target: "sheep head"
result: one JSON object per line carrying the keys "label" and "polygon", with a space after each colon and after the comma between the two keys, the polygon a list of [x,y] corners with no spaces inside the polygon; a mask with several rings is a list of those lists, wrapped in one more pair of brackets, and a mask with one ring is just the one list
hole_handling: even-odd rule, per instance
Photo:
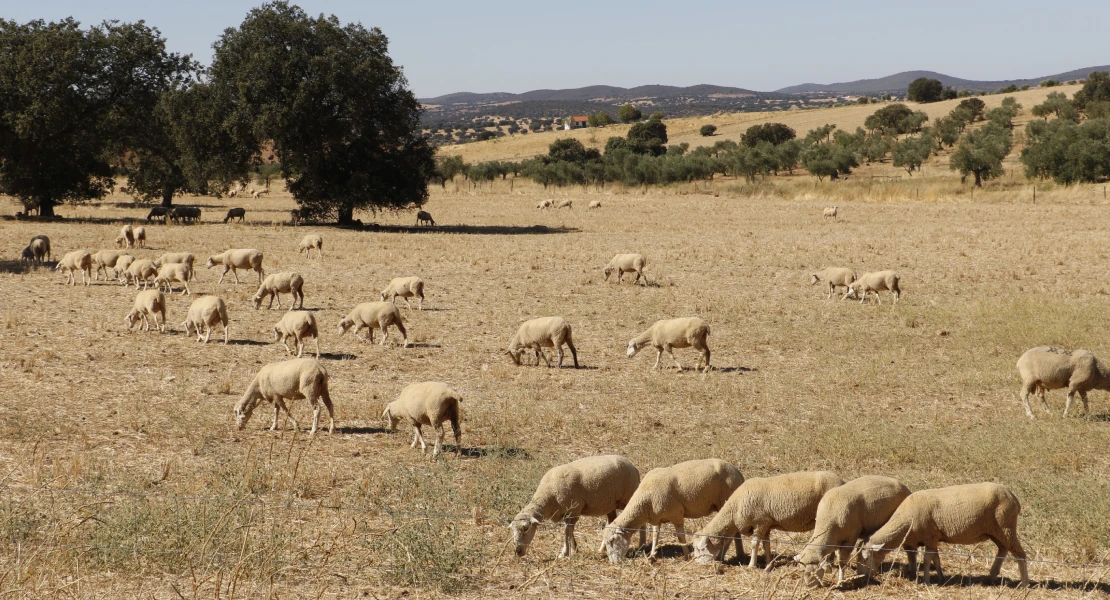
{"label": "sheep head", "polygon": [[610,265],[608,265],[603,269],[604,279],[606,281],[608,281],[609,277],[615,269]]}
{"label": "sheep head", "polygon": [[612,564],[619,564],[627,554],[629,548],[632,530],[610,526],[605,528],[605,535],[604,539],[606,551],[609,559]]}
{"label": "sheep head", "polygon": [[338,324],[339,332],[340,336],[346,333],[354,324],[353,320],[349,317],[345,317]]}
{"label": "sheep head", "polygon": [[237,429],[242,430],[247,422],[250,418],[253,411],[263,398],[253,385],[244,393],[244,395],[234,408],[236,419]]}
{"label": "sheep head", "polygon": [[510,523],[509,528],[513,533],[515,548],[515,552],[518,557],[524,557],[531,542],[538,528],[540,522],[535,516],[519,515]]}
{"label": "sheep head", "polygon": [[695,559],[698,563],[705,564],[711,563],[719,553],[724,543],[724,538],[699,534],[695,534],[692,539]]}
{"label": "sheep head", "polygon": [[639,341],[633,338],[628,344],[626,352],[627,357],[630,358],[634,357],[642,348],[649,344],[648,340]]}
{"label": "sheep head", "polygon": [[211,269],[209,268],[215,267],[217,263],[214,259],[217,257],[211,257],[207,260],[206,264],[206,268]]}
{"label": "sheep head", "polygon": [[815,274],[811,274],[811,285],[814,285],[820,282],[820,278]]}
{"label": "sheep head", "polygon": [[252,301],[253,305],[256,310],[260,308],[260,306],[263,296],[261,288],[257,294],[252,297]]}
{"label": "sheep head", "polygon": [[397,428],[400,418],[392,414],[391,406],[387,406],[382,415],[382,420],[386,425],[388,430],[395,431]]}
{"label": "sheep head", "polygon": [[132,329],[134,321],[138,318],[137,310],[133,310],[127,314],[124,319],[124,323],[128,330]]}

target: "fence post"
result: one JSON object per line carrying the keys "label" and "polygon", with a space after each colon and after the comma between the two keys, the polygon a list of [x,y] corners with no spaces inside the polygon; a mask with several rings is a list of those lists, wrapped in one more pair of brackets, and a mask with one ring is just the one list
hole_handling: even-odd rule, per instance
{"label": "fence post", "polygon": [[1033,186],[1033,203],[1035,206],[1036,202],[1036,186]]}

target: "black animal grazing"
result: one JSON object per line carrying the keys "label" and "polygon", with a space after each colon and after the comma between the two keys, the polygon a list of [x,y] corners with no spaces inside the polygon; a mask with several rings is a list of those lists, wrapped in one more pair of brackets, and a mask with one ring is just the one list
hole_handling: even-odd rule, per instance
{"label": "black animal grazing", "polygon": [[164,224],[168,214],[169,210],[167,207],[161,206],[154,206],[150,211],[147,216],[148,222],[160,217]]}
{"label": "black animal grazing", "polygon": [[429,212],[423,211],[419,211],[417,214],[417,225],[426,224],[430,226],[434,226],[436,225],[432,217]]}
{"label": "black animal grazing", "polygon": [[228,223],[230,219],[238,218],[240,223],[242,223],[244,219],[245,215],[245,209],[237,207],[238,208],[232,208],[228,210],[227,215],[224,220],[224,223]]}

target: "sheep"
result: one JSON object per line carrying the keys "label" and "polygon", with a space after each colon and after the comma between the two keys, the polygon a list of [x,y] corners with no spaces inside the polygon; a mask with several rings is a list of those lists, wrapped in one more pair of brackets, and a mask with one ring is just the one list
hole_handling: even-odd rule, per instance
{"label": "sheep", "polygon": [[[543,475],[532,498],[513,519],[509,527],[513,534],[516,556],[524,557],[541,521],[565,522],[564,541],[559,557],[571,557],[576,551],[574,529],[579,517],[606,517],[606,523],[610,524],[617,518],[617,511],[625,508],[640,483],[640,473],[631,461],[621,456],[605,455],[584,458],[551,468]],[[641,530],[641,546],[645,539]],[[598,552],[604,552],[604,543]]]}
{"label": "sheep", "polygon": [[33,266],[36,261],[35,251],[30,245],[21,250],[20,261],[21,266],[25,263],[29,266]]}
{"label": "sheep", "polygon": [[1089,409],[1087,392],[1093,390],[1110,391],[1110,369],[1090,352],[1082,349],[1073,351],[1047,346],[1040,346],[1027,351],[1018,359],[1017,366],[1022,382],[1021,396],[1027,416],[1034,419],[1029,400],[1030,395],[1039,392],[1045,412],[1050,412],[1046,399],[1046,390],[1068,388],[1067,397],[1063,416],[1067,416],[1074,397],[1078,394],[1083,403],[1085,415]]}
{"label": "sheep", "polygon": [[311,259],[311,252],[314,248],[318,253],[318,258],[322,258],[322,247],[323,241],[321,236],[316,234],[308,234],[302,239],[297,248],[299,254],[303,252],[307,258]]}
{"label": "sheep", "polygon": [[417,212],[417,226],[424,224],[430,226],[435,226],[436,224],[432,217],[428,212],[422,210]]}
{"label": "sheep", "polygon": [[554,203],[551,199],[546,199],[537,204],[537,209],[544,210],[552,208]]}
{"label": "sheep", "polygon": [[260,197],[269,193],[269,189],[263,189],[259,190],[252,191],[251,195],[252,199],[256,199]]}
{"label": "sheep", "polygon": [[557,209],[565,208],[572,209],[572,199],[567,199],[558,203]]}
{"label": "sheep", "polygon": [[412,277],[396,278],[392,279],[386,288],[380,292],[381,301],[390,301],[395,304],[396,297],[402,297],[406,302],[407,307],[411,308],[411,304],[408,298],[415,297],[419,299],[418,307],[421,311],[424,298],[423,290],[424,284],[422,279],[413,275]]}
{"label": "sheep", "polygon": [[557,366],[561,367],[564,356],[562,347],[565,343],[571,352],[575,369],[579,367],[576,351],[572,337],[572,329],[568,322],[562,317],[555,316],[532,319],[521,324],[517,331],[512,337],[506,352],[517,366],[521,365],[521,354],[527,349],[531,349],[535,351],[537,367],[542,356],[547,366],[551,367],[551,362],[543,351],[542,347],[556,348],[558,360]]}
{"label": "sheep", "polygon": [[[231,220],[237,218],[241,224],[244,220],[245,216],[245,209],[240,207],[239,207],[229,209],[225,218],[223,222],[226,224]],[[235,192],[233,191],[231,197],[234,197]]]}
{"label": "sheep", "polygon": [[[187,316],[182,325],[186,336],[190,336],[195,328],[198,342],[208,343],[212,329],[217,323],[222,324],[224,332],[224,340],[225,346],[229,341],[229,321],[226,304],[223,299],[218,296],[204,296],[193,301],[188,309]],[[206,331],[202,339],[201,335],[201,327]]]}
{"label": "sheep", "polygon": [[48,252],[49,244],[42,239],[38,238],[32,240],[28,246],[22,251],[20,260],[21,265],[25,260],[30,267],[36,263],[43,264]]}
{"label": "sheep", "polygon": [[41,240],[45,252],[45,256],[47,260],[52,260],[51,249],[51,245],[49,237],[43,234],[38,234],[31,238],[29,245],[34,245],[35,240]]}
{"label": "sheep", "polygon": [[834,552],[838,552],[838,585],[844,582],[844,569],[850,562],[856,542],[880,529],[910,493],[909,489],[897,479],[881,476],[863,476],[828,491],[818,504],[813,535],[800,553],[794,556],[794,560],[806,569],[805,580],[815,586],[831,563],[831,557]]}
{"label": "sheep", "polygon": [[848,285],[848,290],[841,299],[859,296],[861,304],[866,300],[868,292],[873,292],[877,303],[881,304],[878,291],[890,291],[893,297],[893,303],[897,304],[900,298],[901,291],[899,285],[900,277],[893,271],[886,271],[866,273]]}
{"label": "sheep", "polygon": [[191,221],[198,222],[201,216],[201,209],[196,207],[182,206],[170,208],[167,216],[175,223],[180,221],[189,222]]}
{"label": "sheep", "polygon": [[315,340],[316,348],[316,358],[320,359],[319,338],[317,324],[313,314],[305,311],[288,311],[274,327],[275,342],[280,341],[290,355],[294,352],[287,344],[288,338],[293,338],[297,356],[301,358],[303,350],[305,338],[311,337]]}
{"label": "sheep", "polygon": [[461,417],[459,404],[462,400],[461,396],[442,382],[424,382],[407,385],[401,392],[397,399],[386,406],[382,418],[390,431],[395,431],[403,418],[413,426],[414,438],[410,447],[414,449],[419,440],[422,454],[426,453],[426,444],[421,431],[422,424],[432,426],[437,433],[433,454],[433,458],[438,457],[445,437],[443,421],[450,421],[456,445],[456,456],[461,456]]}
{"label": "sheep", "polygon": [[160,268],[167,264],[178,263],[188,265],[190,273],[190,280],[196,280],[196,273],[194,267],[195,261],[195,257],[192,253],[184,252],[178,252],[176,253],[165,253],[154,261],[154,266]]}
{"label": "sheep", "polygon": [[708,563],[714,559],[723,560],[728,538],[736,536],[738,546],[740,536],[751,535],[751,553],[749,566],[755,569],[761,542],[763,547],[767,569],[772,567],[769,533],[774,529],[789,532],[801,532],[813,530],[818,504],[827,491],[844,483],[843,479],[829,471],[791,473],[773,477],[748,479],[736,490],[710,523],[697,532],[693,538],[694,555],[699,562]]}
{"label": "sheep", "polygon": [[824,208],[823,213],[823,218],[826,219],[830,217],[837,221],[838,206],[834,206],[832,207],[828,207]]}
{"label": "sheep", "polygon": [[591,210],[598,209],[602,207],[602,204],[600,200],[595,200],[590,202],[587,208],[587,210]]}
{"label": "sheep", "polygon": [[290,210],[291,220],[292,225],[296,225],[307,220],[309,216],[309,212],[306,208],[302,207],[302,208]]}
{"label": "sheep", "polygon": [[125,255],[124,250],[99,250],[90,257],[95,268],[94,273],[94,280],[98,280],[100,272],[103,270],[106,281],[108,278],[108,269],[115,270],[120,257]]}
{"label": "sheep", "polygon": [[119,236],[115,240],[117,247],[133,248],[134,246],[135,239],[132,225],[126,223],[123,227]]}
{"label": "sheep", "polygon": [[379,327],[384,334],[380,344],[384,346],[389,335],[388,327],[393,324],[403,337],[403,346],[408,347],[409,343],[406,330],[397,307],[391,303],[383,302],[371,302],[357,305],[346,317],[339,322],[339,334],[343,335],[352,327],[354,327],[353,335],[357,336],[361,329],[366,328],[368,332],[367,340],[373,344],[373,330]]}
{"label": "sheep", "polygon": [[217,265],[222,265],[224,269],[218,283],[222,283],[227,272],[232,271],[236,283],[240,283],[237,273],[237,269],[252,269],[258,274],[259,285],[262,283],[264,272],[262,265],[263,253],[256,249],[231,249],[212,256],[208,259],[206,268],[210,269]]}
{"label": "sheep", "polygon": [[120,279],[121,283],[129,283],[133,280],[138,290],[140,281],[143,283],[143,289],[147,289],[148,281],[158,275],[158,270],[154,265],[153,261],[146,259],[138,259],[130,263],[126,270],[120,271]]}
{"label": "sheep", "polygon": [[124,272],[126,271],[135,260],[134,256],[125,254],[120,256],[117,260],[114,269],[119,280],[119,285],[126,285],[125,281],[123,277]]}
{"label": "sheep", "polygon": [[[150,320],[154,321],[155,326],[161,333],[165,333],[166,325],[166,305],[164,296],[161,291],[154,289],[137,292],[133,308],[125,317],[124,322],[129,332],[136,321],[140,323],[140,330],[150,330]],[[160,312],[162,319],[160,324],[157,317]]]}
{"label": "sheep", "polygon": [[238,196],[239,190],[235,189],[233,189],[228,192],[228,197],[230,198],[234,198]]}
{"label": "sheep", "polygon": [[125,185],[118,186],[118,190],[120,194],[126,194],[130,192],[130,187]]}
{"label": "sheep", "polygon": [[313,409],[313,424],[310,433],[314,435],[318,429],[321,404],[327,409],[330,423],[328,433],[334,433],[334,411],[328,388],[328,373],[318,361],[313,359],[296,358],[263,366],[251,382],[234,409],[238,429],[242,430],[255,408],[263,399],[274,405],[274,420],[270,431],[275,431],[281,410],[285,411],[295,430],[299,427],[284,400],[307,398]]}
{"label": "sheep", "polygon": [[304,294],[303,290],[304,280],[300,274],[292,272],[282,272],[268,275],[262,283],[252,299],[255,310],[259,309],[263,299],[269,298],[268,310],[272,308],[276,298],[278,307],[280,310],[280,293],[291,293],[291,309],[298,309],[297,300],[301,301],[299,308],[303,309]]}
{"label": "sheep", "polygon": [[162,206],[154,206],[149,212],[146,218],[148,222],[152,221],[157,218],[161,218],[162,222],[165,223],[169,212],[169,208]]}
{"label": "sheep", "polygon": [[90,254],[84,250],[77,250],[68,253],[56,264],[54,270],[64,270],[67,274],[67,284],[75,286],[76,282],[74,271],[80,271],[82,274],[82,283],[86,286],[90,286],[92,258]]}
{"label": "sheep", "polygon": [[646,285],[647,279],[643,272],[647,264],[647,259],[640,254],[632,253],[630,254],[618,254],[604,267],[603,272],[605,281],[609,281],[609,277],[614,271],[618,274],[617,283],[620,284],[624,273],[636,272],[636,278],[633,283],[638,283],[642,276]]}
{"label": "sheep", "polygon": [[710,369],[710,350],[707,344],[710,328],[703,319],[696,317],[687,317],[656,321],[651,327],[629,341],[626,352],[627,358],[632,358],[643,348],[650,344],[657,350],[657,358],[652,370],[659,368],[660,359],[664,351],[668,352],[680,372],[682,368],[673,354],[673,349],[692,347],[700,352],[697,371],[704,361],[704,372],[708,373]]}
{"label": "sheep", "polygon": [[135,226],[133,231],[135,242],[136,247],[142,248],[146,248],[146,239],[145,228],[141,226]]}
{"label": "sheep", "polygon": [[172,283],[179,282],[183,284],[183,290],[180,295],[192,295],[188,283],[191,273],[191,266],[178,263],[169,263],[160,267],[154,281],[155,286],[160,288],[164,285],[167,293],[172,293]]}
{"label": "sheep", "polygon": [[847,268],[829,267],[815,273],[811,274],[811,286],[823,281],[826,282],[829,288],[829,292],[826,299],[831,299],[838,286],[843,286],[847,289],[850,284],[856,280],[856,273],[851,269]]}
{"label": "sheep", "polygon": [[673,523],[684,554],[689,557],[684,528],[684,519],[694,519],[707,516],[725,505],[731,495],[744,481],[742,474],[735,466],[718,459],[704,459],[683,462],[670,467],[653,469],[645,475],[622,513],[606,528],[605,545],[610,562],[617,565],[626,556],[633,531],[648,525],[655,527],[650,556],[655,556],[658,546],[658,527],[663,523]]}
{"label": "sheep", "polygon": [[902,502],[887,522],[866,541],[861,555],[866,564],[862,571],[870,575],[892,549],[902,547],[910,558],[906,572],[916,574],[915,553],[918,546],[924,546],[925,551],[922,561],[925,583],[930,584],[930,564],[940,579],[944,579],[938,551],[938,543],[970,545],[988,541],[994,542],[998,550],[990,571],[991,580],[997,580],[1005,557],[1011,553],[1018,562],[1022,588],[1029,586],[1029,579],[1025,552],[1018,537],[1017,527],[1021,506],[1016,496],[1004,486],[996,483],[980,483],[917,491],[911,494]]}

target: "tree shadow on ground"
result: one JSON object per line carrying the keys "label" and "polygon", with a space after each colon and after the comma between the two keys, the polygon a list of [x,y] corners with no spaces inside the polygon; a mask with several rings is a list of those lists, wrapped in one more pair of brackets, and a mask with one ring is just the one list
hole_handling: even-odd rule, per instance
{"label": "tree shadow on ground", "polygon": [[350,426],[348,427],[337,427],[335,432],[342,434],[382,434],[389,433],[389,430],[381,427],[367,426]]}
{"label": "tree shadow on ground", "polygon": [[[7,273],[16,274],[33,272],[33,268],[27,268],[18,260],[0,260],[0,272]],[[46,268],[46,264],[44,264],[42,268]]]}
{"label": "tree shadow on ground", "polygon": [[413,226],[368,224],[362,226],[361,230],[386,233],[447,233],[481,235],[533,235],[574,233],[580,231],[578,228],[568,227],[550,227],[542,225],[523,226],[505,225],[461,225]]}
{"label": "tree shadow on ground", "polygon": [[[499,446],[489,446],[487,447],[463,447],[461,451],[462,457],[469,458],[502,458],[528,460],[532,458],[531,454],[525,449]],[[443,445],[443,452],[447,453],[449,448],[451,453],[455,453],[455,446],[451,445]]]}
{"label": "tree shadow on ground", "polygon": [[[229,345],[259,346],[268,346],[277,342],[267,342],[254,340],[242,339],[232,339],[229,341]],[[212,339],[215,339],[215,333]]]}
{"label": "tree shadow on ground", "polygon": [[348,353],[329,353],[323,352],[319,355],[321,359],[336,360],[353,360],[358,358],[358,356],[354,354]]}
{"label": "tree shadow on ground", "polygon": [[724,373],[743,373],[756,372],[759,370],[756,368],[752,368],[740,366],[734,367],[713,367],[712,370],[713,371]]}

